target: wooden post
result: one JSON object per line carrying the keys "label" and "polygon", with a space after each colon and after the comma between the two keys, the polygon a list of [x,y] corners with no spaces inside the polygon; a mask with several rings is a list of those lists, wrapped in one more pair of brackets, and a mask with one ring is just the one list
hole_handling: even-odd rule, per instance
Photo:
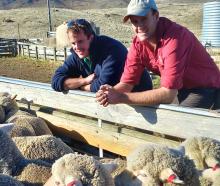
{"label": "wooden post", "polygon": [[46,54],[46,47],[43,47],[44,51],[44,60],[46,60],[47,59]]}
{"label": "wooden post", "polygon": [[95,27],[96,31],[96,35],[100,35],[100,27]]}
{"label": "wooden post", "polygon": [[56,61],[57,60],[56,55],[56,47],[54,47],[54,61]]}
{"label": "wooden post", "polygon": [[36,45],[35,49],[36,55],[36,59],[38,59],[38,47]]}
{"label": "wooden post", "polygon": [[24,57],[24,45],[22,43],[22,54]]}
{"label": "wooden post", "polygon": [[27,47],[28,56],[30,59],[30,46],[28,44]]}
{"label": "wooden post", "polygon": [[64,60],[66,60],[67,56],[67,50],[65,46],[64,48]]}
{"label": "wooden post", "polygon": [[19,44],[17,45],[18,55],[21,56],[21,45]]}

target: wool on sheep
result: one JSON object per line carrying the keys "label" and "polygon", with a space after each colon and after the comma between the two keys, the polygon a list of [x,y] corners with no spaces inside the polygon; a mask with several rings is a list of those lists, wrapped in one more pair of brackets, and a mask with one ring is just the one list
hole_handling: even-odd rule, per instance
{"label": "wool on sheep", "polygon": [[[132,180],[133,185],[138,185],[136,186],[142,185],[146,186],[155,185],[181,185],[183,184],[189,186],[195,186],[199,185],[199,177],[193,161],[184,156],[182,153],[174,149],[171,149],[165,146],[154,144],[146,144],[140,146],[127,156],[127,167],[125,172],[122,176],[125,181],[121,180],[122,184],[126,185],[126,180],[128,183]],[[116,179],[119,180],[120,177]]]}
{"label": "wool on sheep", "polygon": [[0,150],[1,148],[0,155],[0,173],[6,174],[11,176],[22,182],[25,185],[43,185],[51,175],[51,164],[45,162],[40,160],[29,160],[25,158],[24,157],[18,149],[15,144],[12,140],[7,134],[0,130]]}
{"label": "wool on sheep", "polygon": [[65,21],[63,24],[59,25],[56,29],[56,47],[60,48],[69,47],[70,45],[69,38],[68,40],[67,28],[67,24]]}
{"label": "wool on sheep", "polygon": [[197,169],[202,170],[207,168],[217,166],[215,165],[220,164],[220,141],[211,138],[205,137],[192,137],[187,139],[180,145],[179,150],[182,152],[195,162]]}
{"label": "wool on sheep", "polygon": [[45,135],[41,136],[37,136],[19,137],[14,137],[13,140],[18,148],[26,159],[40,159],[47,162],[52,163],[56,162],[54,161],[60,158],[66,154],[73,153],[73,150],[60,139],[50,135]]}
{"label": "wool on sheep", "polygon": [[44,120],[42,118],[33,116],[26,115],[22,115],[16,114],[16,117],[7,121],[11,121],[9,122],[14,123],[19,126],[25,125],[25,126],[29,125],[33,128],[34,132],[34,133],[36,136],[45,135],[52,135],[52,133],[51,131]]}

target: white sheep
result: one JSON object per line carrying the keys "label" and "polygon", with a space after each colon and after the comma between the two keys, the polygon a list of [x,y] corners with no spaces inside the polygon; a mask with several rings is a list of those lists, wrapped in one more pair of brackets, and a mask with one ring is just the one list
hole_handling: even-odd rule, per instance
{"label": "white sheep", "polygon": [[24,185],[12,177],[7,175],[1,174],[0,175],[0,186],[24,186]]}
{"label": "white sheep", "polygon": [[187,139],[180,145],[179,150],[193,160],[198,170],[203,170],[210,167],[214,167],[219,164],[220,164],[220,141],[218,141],[214,139],[206,137],[192,137]]}
{"label": "white sheep", "polygon": [[19,108],[15,100],[16,95],[12,97],[9,93],[5,92],[1,92],[0,95],[0,104],[3,108],[5,112],[5,120],[6,120],[13,115],[19,110]]}
{"label": "white sheep", "polygon": [[[220,186],[220,165],[215,166],[217,167],[205,169],[202,173],[202,177],[206,180],[206,183],[208,182],[207,181],[207,180],[213,184],[210,185],[215,186]],[[208,185],[206,184],[207,185],[204,184],[204,186],[206,186]],[[203,186],[202,183],[201,186]]]}
{"label": "white sheep", "polygon": [[14,128],[12,129],[11,134],[12,137],[19,136],[35,136],[44,135],[49,134],[47,135],[52,135],[52,133],[48,127],[46,123],[42,118],[36,117],[29,113],[24,111],[19,110],[19,108],[15,100],[16,99],[11,98],[11,95],[7,93],[3,93],[1,94],[0,95],[0,106],[1,104],[4,109],[6,114],[6,122],[9,123],[14,123],[16,124]]}
{"label": "white sheep", "polygon": [[69,47],[70,45],[69,38],[68,40],[67,27],[67,22],[62,23],[64,24],[59,25],[56,29],[56,47],[60,48]]}
{"label": "white sheep", "polygon": [[190,160],[177,150],[168,148],[168,147],[155,144],[146,144],[140,146],[127,156],[127,167],[125,171],[120,175],[116,178],[116,182],[120,183],[117,185],[124,185],[131,186],[129,185],[144,186],[154,186],[163,184],[164,185],[180,185],[195,186],[199,185],[199,180],[197,171],[194,164],[192,160]]}
{"label": "white sheep", "polygon": [[58,159],[64,155],[66,154],[73,153],[73,150],[60,139],[50,135],[44,135],[42,136],[36,136],[20,137],[16,137],[12,138],[18,148],[25,158],[30,159],[40,159],[47,162],[52,163],[53,163]]}
{"label": "white sheep", "polygon": [[93,186],[114,186],[114,182],[112,177],[111,176],[111,172],[118,166],[111,164],[103,164],[94,158],[90,156],[78,154],[76,153],[71,153],[73,154],[68,154],[59,159],[53,164],[52,169],[52,175],[53,179],[55,182],[60,184],[60,186],[64,186],[73,185],[73,183],[78,186],[88,185]]}
{"label": "white sheep", "polygon": [[[27,136],[33,136],[48,135],[52,135],[52,133],[51,131],[44,120],[42,118],[33,116],[24,115],[20,115],[20,112],[18,112],[13,116],[13,119],[11,118],[8,119],[7,122],[13,123],[20,127],[21,127],[20,131],[21,130],[23,130],[22,128],[29,128],[27,129],[31,131],[29,132],[34,135],[26,135]],[[13,137],[24,136],[24,135],[19,135],[20,132],[19,129],[15,129],[17,130],[13,130],[12,133],[14,133]]]}
{"label": "white sheep", "polygon": [[50,164],[40,160],[29,160],[25,159],[12,140],[7,134],[0,130],[0,173],[12,176],[21,182],[25,185],[41,185],[45,183],[51,175],[51,166]]}

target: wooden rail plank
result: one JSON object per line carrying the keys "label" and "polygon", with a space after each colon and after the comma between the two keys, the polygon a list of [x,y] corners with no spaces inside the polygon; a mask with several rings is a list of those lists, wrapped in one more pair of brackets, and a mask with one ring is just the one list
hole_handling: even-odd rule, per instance
{"label": "wooden rail plank", "polygon": [[[74,139],[91,145],[124,156],[126,156],[141,144],[151,143],[154,142],[150,140],[148,141],[136,138],[136,137],[129,136],[119,133],[106,130],[97,126],[98,127],[87,125],[85,124],[80,122],[80,120],[74,121],[64,118],[59,117],[52,115],[40,112],[36,112],[38,116],[43,118],[50,122],[48,125],[53,131],[64,134]],[[174,144],[173,142],[172,147],[176,147],[178,143]]]}
{"label": "wooden rail plank", "polygon": [[[85,95],[78,95],[74,93],[65,94],[53,91],[48,84],[37,83],[26,81],[26,86],[18,83],[7,83],[4,77],[3,81],[0,78],[0,89],[18,95],[18,98],[25,97],[33,99],[34,103],[37,104],[42,105],[75,113],[112,122],[145,130],[159,133],[172,136],[176,136],[181,138],[185,138],[193,136],[203,136],[212,137],[220,140],[220,114],[208,112],[207,110],[193,109],[162,105],[158,108],[154,107],[132,106],[123,104],[116,105],[112,105],[106,108],[104,108],[95,102],[94,95],[90,93],[91,94],[82,93]],[[37,87],[44,84],[43,88]]]}

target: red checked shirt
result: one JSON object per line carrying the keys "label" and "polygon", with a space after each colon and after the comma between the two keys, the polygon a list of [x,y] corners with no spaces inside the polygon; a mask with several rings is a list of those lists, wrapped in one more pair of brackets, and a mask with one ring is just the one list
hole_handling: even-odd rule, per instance
{"label": "red checked shirt", "polygon": [[134,85],[138,84],[141,74],[145,67],[156,74],[161,76],[161,87],[165,87],[169,89],[179,89],[184,88],[188,89],[195,88],[220,88],[220,71],[216,64],[213,61],[213,60],[202,45],[192,33],[188,29],[173,22],[166,18],[161,17],[158,22],[156,34],[157,34],[157,47],[155,51],[151,50],[147,41],[142,42],[136,37],[134,38],[131,46],[128,53],[126,63],[123,74],[121,78],[121,82],[130,84]]}

